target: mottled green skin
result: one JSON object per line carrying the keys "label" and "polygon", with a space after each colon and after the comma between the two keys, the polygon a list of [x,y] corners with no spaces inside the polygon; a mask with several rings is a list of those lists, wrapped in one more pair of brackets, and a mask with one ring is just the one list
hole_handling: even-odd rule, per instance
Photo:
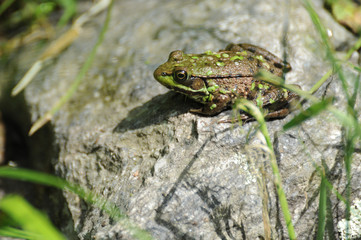
{"label": "mottled green skin", "polygon": [[219,113],[230,106],[238,98],[245,98],[253,101],[257,104],[267,108],[269,112],[269,117],[282,117],[288,114],[289,102],[298,96],[288,91],[255,79],[254,76],[260,69],[264,69],[278,76],[282,76],[283,72],[291,71],[291,67],[288,63],[284,64],[282,60],[266,50],[250,44],[230,44],[226,49],[215,52],[208,51],[201,54],[186,54],[179,50],[171,52],[168,61],[157,68],[154,73],[155,79],[168,88],[186,95],[200,103],[204,104],[203,108],[190,111],[206,115],[214,115]]}

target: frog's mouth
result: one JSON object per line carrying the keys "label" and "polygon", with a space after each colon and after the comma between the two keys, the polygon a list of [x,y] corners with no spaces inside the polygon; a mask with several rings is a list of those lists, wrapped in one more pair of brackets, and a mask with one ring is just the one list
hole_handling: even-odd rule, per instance
{"label": "frog's mouth", "polygon": [[204,97],[208,96],[209,94],[209,93],[206,87],[196,90],[190,88],[182,85],[176,85],[172,86],[165,86],[172,90],[185,95],[193,99],[198,102],[203,103],[204,103]]}

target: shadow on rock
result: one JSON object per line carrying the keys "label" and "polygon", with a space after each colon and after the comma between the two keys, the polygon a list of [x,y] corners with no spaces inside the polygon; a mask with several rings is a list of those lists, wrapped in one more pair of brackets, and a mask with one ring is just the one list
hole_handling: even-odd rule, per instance
{"label": "shadow on rock", "polygon": [[124,132],[128,130],[133,130],[146,127],[147,126],[160,123],[165,120],[166,120],[172,116],[176,116],[188,112],[192,108],[196,108],[200,106],[197,103],[187,98],[180,94],[172,92],[168,92],[165,94],[156,96],[141,106],[135,108],[129,112],[127,117],[120,122],[113,130],[113,132]]}

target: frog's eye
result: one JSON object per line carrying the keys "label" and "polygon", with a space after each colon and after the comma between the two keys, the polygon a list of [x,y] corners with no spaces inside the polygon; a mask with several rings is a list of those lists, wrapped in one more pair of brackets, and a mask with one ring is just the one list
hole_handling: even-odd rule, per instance
{"label": "frog's eye", "polygon": [[187,81],[188,77],[188,75],[186,71],[184,70],[178,70],[174,71],[174,78],[176,82],[183,84]]}

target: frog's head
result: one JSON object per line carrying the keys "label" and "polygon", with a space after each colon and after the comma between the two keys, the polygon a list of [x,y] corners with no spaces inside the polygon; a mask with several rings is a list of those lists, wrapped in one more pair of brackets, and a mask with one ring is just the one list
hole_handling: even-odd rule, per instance
{"label": "frog's head", "polygon": [[174,91],[179,92],[199,102],[203,102],[204,97],[209,95],[206,84],[202,78],[192,75],[192,68],[191,66],[192,62],[190,57],[179,50],[170,53],[168,61],[157,68],[154,73],[154,76],[156,80],[166,87]]}

